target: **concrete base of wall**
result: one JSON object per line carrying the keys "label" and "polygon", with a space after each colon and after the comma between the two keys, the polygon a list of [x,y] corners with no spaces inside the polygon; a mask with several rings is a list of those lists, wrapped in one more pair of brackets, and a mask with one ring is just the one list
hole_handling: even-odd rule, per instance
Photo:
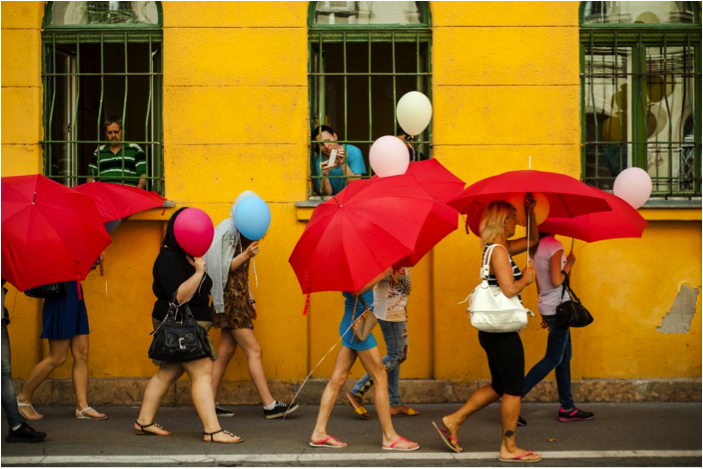
{"label": "concrete base of wall", "polygon": [[[575,402],[701,402],[701,379],[599,380],[577,380],[571,384]],[[489,381],[456,381],[422,379],[418,380],[400,380],[400,392],[403,403],[464,403],[476,389],[489,383]],[[110,379],[89,379],[88,397],[90,405],[140,405],[148,379],[126,378]],[[72,381],[68,379],[47,379],[35,392],[33,403],[37,405],[74,405],[75,401]],[[261,403],[257,391],[250,381],[237,382],[224,382],[221,388],[218,401],[225,405],[253,405]],[[163,405],[191,405],[190,381],[179,381],[169,391],[164,400]],[[309,380],[296,399],[299,404],[317,404],[327,383],[326,379]],[[526,398],[525,402],[557,402],[556,381],[544,381],[535,387]],[[269,381],[269,386],[274,397],[282,401],[290,401],[300,386],[301,382]],[[22,389],[23,380],[15,380],[16,390]],[[343,390],[349,390],[355,382],[349,379]],[[373,402],[373,392],[368,392],[366,398],[367,402]]]}

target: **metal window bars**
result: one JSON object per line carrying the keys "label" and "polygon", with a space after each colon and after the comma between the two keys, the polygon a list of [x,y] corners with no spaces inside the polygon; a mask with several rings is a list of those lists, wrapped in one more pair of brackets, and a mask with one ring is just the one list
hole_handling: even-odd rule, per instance
{"label": "metal window bars", "polygon": [[[344,136],[337,143],[363,146],[366,170],[365,179],[374,175],[368,163],[368,150],[376,139],[384,135],[395,134],[397,125],[396,106],[398,100],[405,92],[415,90],[424,92],[431,100],[431,30],[424,28],[395,30],[390,29],[352,30],[311,30],[309,36],[309,65],[308,70],[310,107],[309,118],[310,132],[321,125],[329,125]],[[309,195],[319,195],[314,187],[321,187],[322,181],[321,168],[315,168],[320,142],[316,140],[310,140]],[[413,139],[415,153],[431,156],[432,135],[431,126]],[[329,175],[329,179],[349,179],[354,177]],[[344,89],[340,100],[336,92],[337,87]],[[338,117],[336,110],[338,101],[343,109]],[[366,129],[362,129],[362,120],[367,122]],[[344,162],[348,171],[348,160]]]}
{"label": "metal window bars", "polygon": [[605,190],[612,190],[615,178],[624,169],[633,165],[649,172],[653,182],[652,197],[699,197],[701,193],[701,35],[699,26],[697,31],[607,31],[581,31],[581,126],[582,178],[587,183]]}
{"label": "metal window bars", "polygon": [[[42,31],[42,76],[44,95],[43,115],[44,139],[40,142],[44,148],[44,175],[69,186],[76,186],[91,177],[118,182],[136,181],[125,172],[125,144],[139,144],[146,154],[147,168],[146,177],[148,189],[164,194],[163,158],[162,103],[163,61],[162,33],[160,29],[134,31],[73,29]],[[107,144],[102,121],[111,115],[119,115],[122,119],[122,148],[117,155],[121,157],[122,176],[117,178],[91,174],[87,169],[93,154],[100,145]]]}

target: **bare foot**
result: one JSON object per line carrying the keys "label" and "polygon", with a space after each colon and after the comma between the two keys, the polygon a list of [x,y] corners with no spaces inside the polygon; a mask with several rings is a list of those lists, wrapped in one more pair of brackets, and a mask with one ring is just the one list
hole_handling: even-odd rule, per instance
{"label": "bare foot", "polygon": [[[460,427],[459,425],[455,424],[447,417],[442,417],[442,424],[449,434],[449,435],[455,439],[458,439],[458,435]],[[450,440],[452,445],[460,452],[464,450],[459,446],[458,442],[454,440]]]}
{"label": "bare foot", "polygon": [[203,437],[205,442],[211,442],[229,444],[235,444],[240,443],[244,440],[241,437],[237,436],[226,430],[222,430],[212,433],[204,434]]}
{"label": "bare foot", "polygon": [[395,406],[390,408],[390,414],[393,415],[404,415],[413,416],[418,415],[421,413],[411,408],[409,408],[403,405],[398,405],[400,406]]}
{"label": "bare foot", "polygon": [[17,401],[18,409],[20,413],[25,419],[30,420],[39,420],[43,418],[43,415],[38,413],[33,407],[31,403],[21,402],[18,397]]}
{"label": "bare foot", "polygon": [[503,445],[501,448],[499,455],[499,460],[511,460],[515,461],[517,460],[525,462],[536,462],[541,460],[542,458],[540,454],[536,453],[516,447],[512,451],[508,451]]}
{"label": "bare foot", "polygon": [[173,434],[173,432],[166,430],[158,424],[154,423],[145,425],[140,424],[137,419],[134,426],[135,433],[139,435],[144,435],[151,434],[159,436],[168,436]]}
{"label": "bare foot", "polygon": [[413,442],[405,438],[400,436],[396,436],[395,438],[388,439],[384,438],[382,445],[384,449],[401,450],[409,451],[410,450],[418,449],[420,445],[416,442]]}

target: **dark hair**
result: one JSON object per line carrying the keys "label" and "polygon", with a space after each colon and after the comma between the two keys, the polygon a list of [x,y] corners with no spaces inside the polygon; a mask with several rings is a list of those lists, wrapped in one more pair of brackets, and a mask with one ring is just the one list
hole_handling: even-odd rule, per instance
{"label": "dark hair", "polygon": [[410,138],[411,136],[406,132],[404,130],[399,124],[396,129],[396,134],[394,135],[398,136],[402,135],[405,136],[406,140]]}
{"label": "dark hair", "polygon": [[104,120],[103,125],[103,129],[106,130],[108,126],[109,126],[116,123],[120,128],[122,131],[123,121],[121,116],[109,116]]}
{"label": "dark hair", "polygon": [[322,125],[313,129],[311,136],[311,140],[315,140],[322,132],[327,132],[334,136],[335,132],[331,127],[330,127],[326,125]]}

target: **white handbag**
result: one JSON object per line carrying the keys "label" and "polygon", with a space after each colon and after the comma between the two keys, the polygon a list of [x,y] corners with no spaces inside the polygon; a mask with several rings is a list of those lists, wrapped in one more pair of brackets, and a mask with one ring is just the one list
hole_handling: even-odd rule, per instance
{"label": "white handbag", "polygon": [[504,246],[495,244],[489,247],[486,253],[484,262],[481,269],[481,282],[468,297],[469,303],[467,311],[470,315],[471,325],[480,331],[495,333],[502,333],[519,331],[526,327],[528,321],[527,315],[534,317],[534,313],[524,307],[517,294],[509,299],[499,287],[489,286],[488,282],[490,261],[492,253],[496,246]]}

